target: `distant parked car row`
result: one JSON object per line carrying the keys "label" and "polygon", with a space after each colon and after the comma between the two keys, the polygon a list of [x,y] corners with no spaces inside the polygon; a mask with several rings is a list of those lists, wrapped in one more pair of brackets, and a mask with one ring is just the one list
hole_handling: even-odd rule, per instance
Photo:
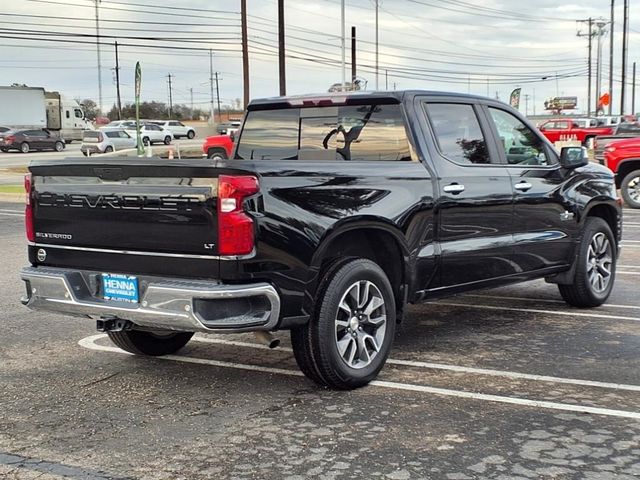
{"label": "distant parked car row", "polygon": [[[146,126],[155,125],[170,133],[172,137],[177,139],[182,138],[186,138],[193,139],[195,136],[195,130],[179,121],[171,120],[141,120],[141,126]],[[105,126],[111,128],[118,127],[122,127],[128,130],[135,130],[136,126],[136,122],[132,120],[121,120],[119,121],[113,121]]]}

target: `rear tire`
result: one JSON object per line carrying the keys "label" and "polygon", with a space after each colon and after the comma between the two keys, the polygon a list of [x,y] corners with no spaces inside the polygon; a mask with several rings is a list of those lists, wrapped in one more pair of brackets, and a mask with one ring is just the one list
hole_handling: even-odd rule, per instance
{"label": "rear tire", "polygon": [[171,137],[169,136],[165,136],[164,139],[164,143],[165,145],[169,145],[171,142]]}
{"label": "rear tire", "polygon": [[627,206],[636,209],[640,209],[640,170],[635,170],[625,176],[621,184],[621,194]]}
{"label": "rear tire", "polygon": [[375,262],[360,258],[337,264],[327,270],[322,278],[315,301],[314,313],[308,325],[292,329],[291,338],[295,358],[302,372],[313,381],[321,385],[344,390],[362,387],[374,379],[382,368],[389,354],[394,336],[396,319],[395,301],[391,285],[384,271]]}
{"label": "rear tire", "polygon": [[57,141],[54,146],[54,150],[57,152],[61,152],[63,151],[65,147],[62,141]]}
{"label": "rear tire", "polygon": [[0,147],[0,151],[6,153],[10,150],[9,149],[4,147],[2,147],[1,149]]}
{"label": "rear tire", "polygon": [[20,149],[21,153],[29,153],[30,149],[30,147],[28,143],[27,142],[23,142],[20,146]]}
{"label": "rear tire", "polygon": [[123,330],[125,331],[107,332],[110,339],[114,344],[123,350],[133,354],[153,356],[160,356],[174,353],[184,347],[189,341],[193,335],[193,332],[177,332],[163,331],[158,333],[136,330]]}
{"label": "rear tire", "polygon": [[187,138],[189,139],[193,139],[195,136],[195,132],[193,130],[189,130],[191,131],[188,131]]}
{"label": "rear tire", "polygon": [[114,151],[114,150],[112,146],[107,146],[104,153],[110,153]]}
{"label": "rear tire", "polygon": [[582,308],[588,308],[600,306],[606,301],[610,294],[614,285],[617,257],[617,248],[615,238],[609,226],[603,219],[596,217],[587,217],[582,240],[579,246],[579,251],[576,261],[574,282],[570,285],[558,285],[561,296],[569,305]]}
{"label": "rear tire", "polygon": [[142,139],[143,145],[148,146],[151,144],[149,137],[143,137]]}

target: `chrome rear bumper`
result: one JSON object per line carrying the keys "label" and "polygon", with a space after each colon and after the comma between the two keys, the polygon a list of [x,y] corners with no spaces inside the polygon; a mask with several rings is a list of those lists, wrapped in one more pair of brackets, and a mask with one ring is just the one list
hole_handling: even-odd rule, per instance
{"label": "chrome rear bumper", "polygon": [[27,267],[22,270],[21,277],[26,284],[28,294],[21,299],[23,304],[33,309],[98,319],[107,317],[128,320],[139,326],[147,328],[199,332],[234,332],[264,330],[273,330],[278,322],[280,310],[280,298],[274,287],[266,283],[242,285],[226,285],[210,281],[171,279],[154,277],[140,277],[140,302],[135,304],[101,299],[98,291],[100,273],[48,267]]}

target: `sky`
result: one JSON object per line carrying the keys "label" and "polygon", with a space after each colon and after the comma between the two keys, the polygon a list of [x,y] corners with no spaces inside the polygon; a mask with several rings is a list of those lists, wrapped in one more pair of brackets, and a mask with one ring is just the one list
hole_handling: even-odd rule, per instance
{"label": "sky", "polygon": [[[610,19],[610,0],[531,0],[523,10],[523,0],[379,0],[379,67],[377,81],[379,89],[420,89],[470,93],[507,99],[515,87],[522,87],[521,112],[542,114],[544,99],[557,95],[577,96],[580,109],[585,109],[587,94],[587,38],[576,36],[579,30],[586,34],[586,25],[576,21],[590,17]],[[143,74],[142,99],[168,102],[168,74],[172,75],[173,103],[190,104],[192,90],[195,107],[208,109],[210,100],[209,48],[214,71],[219,72],[220,98],[224,105],[243,97],[239,0],[174,0],[169,3],[146,0],[100,0],[100,11],[103,107],[108,110],[116,99],[114,42],[118,40],[122,97],[124,103],[133,101],[134,65],[140,60]],[[6,3],[0,13],[0,85],[19,83],[59,91],[73,98],[98,100],[98,75],[95,39],[95,0],[16,0]],[[285,0],[287,94],[321,93],[342,79],[340,0]],[[247,0],[251,99],[279,95],[277,49],[277,0]],[[368,91],[376,88],[375,57],[375,0],[345,0],[347,79],[350,75],[350,28],[356,26],[358,77],[364,79]],[[616,0],[614,31],[614,113],[620,110],[621,59],[623,0]],[[630,6],[628,111],[631,105],[631,65],[640,53],[640,9]],[[603,92],[608,90],[609,62],[609,33],[603,35]],[[640,110],[640,89],[636,109]],[[596,43],[594,38],[594,78]]]}

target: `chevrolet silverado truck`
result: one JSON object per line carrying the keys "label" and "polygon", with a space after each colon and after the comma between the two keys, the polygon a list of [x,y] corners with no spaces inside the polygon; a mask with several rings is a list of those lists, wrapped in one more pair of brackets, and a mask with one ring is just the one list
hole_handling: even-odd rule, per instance
{"label": "chevrolet silverado truck", "polygon": [[614,141],[607,145],[604,150],[604,164],[615,173],[616,186],[620,189],[622,197],[627,205],[632,208],[640,209],[640,137],[636,137]]}
{"label": "chevrolet silverado truck", "polygon": [[604,165],[604,153],[607,146],[620,140],[631,138],[640,138],[640,124],[633,122],[622,122],[615,126],[613,134],[609,135],[601,135],[597,136],[594,142],[594,156],[596,161]]}
{"label": "chevrolet silverado truck", "polygon": [[574,140],[579,141],[586,146],[594,139],[598,136],[612,135],[614,130],[613,126],[585,127],[580,126],[577,120],[567,119],[554,119],[543,123],[537,128],[552,142],[567,141]]}
{"label": "chevrolet silverado truck", "polygon": [[565,302],[578,307],[595,307],[605,302],[613,287],[622,229],[621,206],[610,169],[588,161],[583,147],[566,147],[560,153],[518,112],[498,101],[474,96],[419,91],[341,93],[334,95],[268,98],[251,102],[231,158],[186,160],[145,158],[81,158],[32,162],[25,183],[27,193],[26,222],[29,264],[21,273],[27,289],[22,301],[29,308],[93,319],[118,347],[136,355],[168,355],[185,346],[194,333],[260,332],[263,338],[275,331],[289,330],[295,358],[302,372],[317,383],[341,390],[361,387],[376,377],[388,357],[396,328],[411,304],[478,289],[542,278],[557,285]]}

